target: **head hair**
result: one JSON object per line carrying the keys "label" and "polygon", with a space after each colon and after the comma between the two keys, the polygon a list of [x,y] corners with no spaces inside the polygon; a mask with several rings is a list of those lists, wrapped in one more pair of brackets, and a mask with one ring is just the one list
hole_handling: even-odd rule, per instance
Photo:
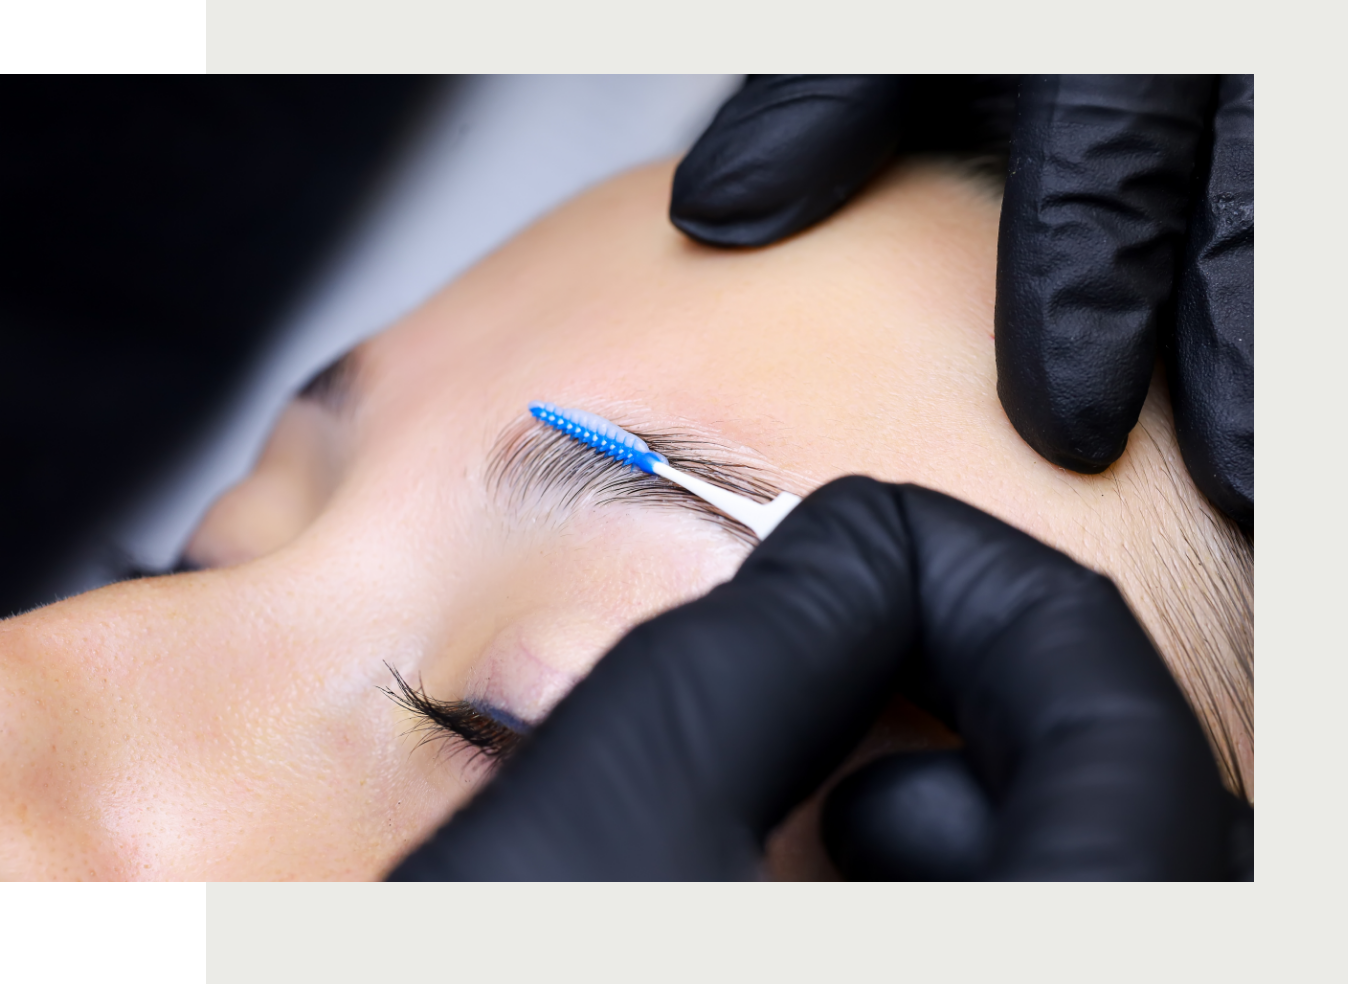
{"label": "head hair", "polygon": [[[1120,559],[1127,572],[1114,578],[1160,652],[1205,729],[1229,790],[1252,802],[1253,696],[1253,540],[1198,492],[1182,460],[1174,432],[1173,414],[1162,371],[1153,380],[1152,393],[1128,442],[1139,467],[1113,467],[1120,493],[1133,515],[1128,520],[1150,531],[1151,549],[1142,556],[1127,555]],[[999,199],[1005,186],[1007,147],[998,130],[979,152],[939,155],[943,165]]]}
{"label": "head hair", "polygon": [[1253,749],[1253,541],[1197,491],[1179,454],[1166,406],[1160,405],[1141,419],[1129,439],[1149,446],[1142,467],[1120,470],[1121,493],[1144,516],[1136,517],[1150,533],[1151,556],[1125,556],[1122,562],[1133,570],[1120,586],[1149,632],[1206,731],[1228,788],[1252,802],[1253,780],[1248,764]]}

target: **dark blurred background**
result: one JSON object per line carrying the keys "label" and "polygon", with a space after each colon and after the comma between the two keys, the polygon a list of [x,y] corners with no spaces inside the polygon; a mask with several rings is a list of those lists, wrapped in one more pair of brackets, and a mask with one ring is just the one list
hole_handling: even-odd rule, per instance
{"label": "dark blurred background", "polygon": [[422,78],[12,78],[0,87],[0,419],[4,444],[0,490],[0,617],[53,599],[73,550],[160,469],[217,407],[307,276],[316,269],[393,153],[429,88]]}
{"label": "dark blurred background", "polygon": [[[359,338],[379,329],[534,217],[588,184],[635,163],[678,152],[691,143],[738,79],[730,76],[337,77],[195,77],[6,79],[0,86],[0,618],[137,571],[166,566],[207,502],[245,470],[279,405],[303,376]],[[137,508],[143,516],[129,533],[125,517]]]}

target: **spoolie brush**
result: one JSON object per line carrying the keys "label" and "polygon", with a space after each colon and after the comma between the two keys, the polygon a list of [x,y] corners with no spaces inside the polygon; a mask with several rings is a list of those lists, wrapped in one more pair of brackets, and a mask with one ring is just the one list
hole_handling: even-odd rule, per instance
{"label": "spoolie brush", "polygon": [[651,450],[644,441],[598,415],[580,410],[558,407],[554,404],[535,402],[528,405],[534,417],[600,453],[644,472],[662,477],[681,486],[752,530],[760,540],[764,539],[802,499],[785,491],[768,503],[761,504],[673,468],[664,456]]}

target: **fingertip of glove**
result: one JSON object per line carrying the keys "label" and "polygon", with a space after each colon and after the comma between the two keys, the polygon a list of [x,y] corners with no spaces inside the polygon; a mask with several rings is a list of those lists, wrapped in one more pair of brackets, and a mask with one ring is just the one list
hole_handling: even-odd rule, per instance
{"label": "fingertip of glove", "polygon": [[1194,473],[1195,482],[1203,493],[1216,508],[1237,524],[1246,536],[1253,537],[1254,531],[1254,509],[1253,496],[1236,488],[1236,483],[1229,481],[1226,476],[1206,476],[1200,473]]}
{"label": "fingertip of glove", "polygon": [[693,239],[713,246],[750,247],[769,245],[825,219],[848,201],[890,155],[897,141],[898,114],[905,88],[900,76],[764,76],[753,79],[725,105],[675,170],[670,211],[671,223]]}
{"label": "fingertip of glove", "polygon": [[942,751],[892,755],[869,764],[841,781],[826,801],[821,821],[825,846],[842,875],[851,880],[966,880],[977,876],[989,857],[994,834],[994,817],[990,803],[960,752]]}
{"label": "fingertip of glove", "polygon": [[701,244],[721,248],[752,248],[766,246],[798,230],[786,224],[770,220],[756,223],[748,223],[731,220],[720,220],[707,214],[710,210],[703,208],[681,210],[678,201],[671,204],[669,218],[672,225],[693,240]]}
{"label": "fingertip of glove", "polygon": [[835,528],[840,525],[846,528],[849,534],[867,542],[874,542],[876,530],[888,529],[896,540],[903,537],[902,524],[895,496],[896,486],[862,475],[848,475],[833,480],[810,493],[801,504],[784,520],[779,529],[793,529],[802,531],[809,526]]}
{"label": "fingertip of glove", "polygon": [[1126,445],[1126,436],[1119,445],[1110,447],[1102,453],[1081,452],[1080,443],[1074,443],[1068,446],[1036,445],[1031,441],[1031,445],[1044,458],[1057,466],[1081,474],[1092,475],[1101,473],[1121,457]]}
{"label": "fingertip of glove", "polygon": [[840,477],[829,482],[810,493],[808,500],[819,505],[827,506],[836,501],[855,499],[859,497],[879,500],[891,495],[894,486],[877,480],[865,475],[853,474]]}
{"label": "fingertip of glove", "polygon": [[1228,844],[1228,879],[1234,881],[1254,881],[1254,814],[1253,807],[1241,798],[1228,794],[1231,818],[1229,827]]}
{"label": "fingertip of glove", "polygon": [[896,487],[865,476],[852,475],[836,479],[810,493],[754,552],[741,568],[746,571],[785,562],[793,556],[814,556],[821,542],[832,552],[868,558],[874,570],[890,570],[898,559],[892,552],[908,539],[894,494]]}
{"label": "fingertip of glove", "polygon": [[703,159],[715,155],[700,153],[696,147],[676,169],[668,218],[676,228],[697,242],[721,248],[751,248],[771,245],[806,228],[825,217],[842,204],[843,199],[821,202],[780,185],[764,170],[756,171],[752,183],[719,173],[713,164]]}
{"label": "fingertip of glove", "polygon": [[1201,414],[1181,399],[1176,401],[1176,430],[1182,456],[1196,486],[1216,508],[1236,523],[1248,537],[1253,535],[1254,506],[1253,443],[1252,427],[1239,418],[1233,421],[1216,412]]}
{"label": "fingertip of glove", "polygon": [[1111,466],[1122,456],[1127,444],[1127,433],[1120,439],[1114,441],[1110,435],[1103,436],[1096,432],[1081,435],[1073,434],[1056,434],[1051,438],[1045,436],[1042,431],[1035,428],[1022,426],[1012,417],[1013,426],[1030,447],[1046,460],[1057,466],[1080,474],[1091,475],[1099,474]]}
{"label": "fingertip of glove", "polygon": [[1131,420],[1101,421],[1099,413],[1056,414],[1043,403],[1042,396],[1030,397],[1011,381],[1011,374],[1002,372],[999,365],[998,395],[1009,420],[1021,438],[1042,457],[1060,467],[1083,474],[1098,474],[1118,460],[1126,449],[1128,436],[1138,416],[1134,413]]}

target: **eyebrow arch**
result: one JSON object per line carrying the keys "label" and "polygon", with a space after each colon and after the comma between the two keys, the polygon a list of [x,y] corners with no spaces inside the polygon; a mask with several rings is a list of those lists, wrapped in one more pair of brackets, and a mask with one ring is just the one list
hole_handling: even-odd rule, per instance
{"label": "eyebrow arch", "polygon": [[[760,541],[751,530],[681,487],[606,457],[528,416],[522,416],[501,434],[489,455],[486,470],[487,487],[511,513],[530,511],[551,515],[566,515],[581,507],[630,502],[655,507],[676,507],[692,512],[753,547]],[[769,479],[764,468],[742,461],[727,446],[679,432],[642,430],[616,420],[617,425],[643,439],[651,449],[666,456],[673,467],[759,502],[768,502],[783,490]]]}
{"label": "eyebrow arch", "polygon": [[296,394],[296,398],[314,402],[336,413],[346,409],[356,393],[356,382],[359,374],[361,361],[359,348],[352,348],[313,375]]}

